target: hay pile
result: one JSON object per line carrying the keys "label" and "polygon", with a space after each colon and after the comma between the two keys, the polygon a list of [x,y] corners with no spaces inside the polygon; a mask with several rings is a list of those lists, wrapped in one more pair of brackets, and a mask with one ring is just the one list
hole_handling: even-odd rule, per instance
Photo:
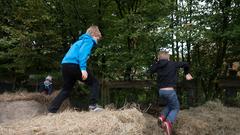
{"label": "hay pile", "polygon": [[162,133],[155,124],[155,130],[153,127],[149,127],[149,122],[145,119],[143,114],[136,109],[126,109],[128,110],[116,111],[106,111],[95,113],[97,112],[88,112],[66,111],[56,114],[52,116],[41,116],[33,118],[29,120],[20,121],[15,123],[9,124],[2,124],[0,128],[0,134],[10,135],[18,135],[22,134],[27,135],[31,135],[35,134],[42,135],[48,134],[57,135],[80,135],[78,134],[85,135],[131,135],[150,134],[148,135],[155,134],[159,134],[156,132]]}
{"label": "hay pile", "polygon": [[[66,110],[51,116],[47,115],[46,108],[51,100],[55,97],[57,93],[51,96],[45,96],[38,93],[32,93],[21,92],[13,94],[6,94],[0,95],[0,107],[4,109],[0,109],[0,119],[3,118],[3,114],[8,116],[0,122],[0,134],[9,135],[18,135],[22,134],[27,135],[43,135],[47,134],[58,135],[80,135],[78,134],[87,135],[138,135],[142,134],[147,135],[162,135],[163,130],[159,128],[157,124],[157,120],[148,114],[144,114],[134,108],[122,110],[109,110],[107,109],[102,112],[83,112],[76,111],[72,109],[68,109],[63,107],[62,110]],[[67,102],[65,106],[70,106]],[[2,103],[5,106],[1,106]]]}
{"label": "hay pile", "polygon": [[[119,110],[109,110],[107,109],[102,112],[93,112],[77,111],[63,108],[61,112],[51,116],[46,114],[46,107],[52,99],[57,93],[52,96],[46,96],[36,93],[17,93],[15,94],[6,94],[0,95],[0,133],[6,135],[17,135],[21,134],[28,135],[44,135],[48,134],[53,135],[80,135],[78,134],[85,135],[162,135],[163,131],[157,126],[157,119],[150,115],[141,112],[134,108]],[[204,105],[195,108],[191,108],[187,110],[181,110],[178,116],[176,124],[174,126],[174,134],[177,135],[240,135],[240,108],[229,108],[224,106],[219,102],[208,102]],[[8,120],[1,120],[4,117],[8,117]],[[69,103],[65,103],[65,106],[69,107]],[[18,118],[21,116],[25,116],[20,119]]]}
{"label": "hay pile", "polygon": [[[47,105],[48,106],[50,102],[54,99],[59,92],[60,91],[54,91],[50,96],[48,95],[44,95],[37,92],[29,93],[31,92],[22,91],[18,91],[20,92],[12,93],[6,93],[0,94],[0,102],[4,102],[21,101],[28,101],[33,100],[38,102],[44,105]],[[68,102],[64,102],[63,106],[65,107],[63,108],[61,109],[65,109],[65,108],[70,106],[70,104],[68,100],[65,100]]]}
{"label": "hay pile", "polygon": [[175,128],[176,128],[175,133],[178,135],[240,135],[240,108],[235,108],[223,106],[219,101],[215,102],[209,101],[211,102],[208,102],[202,106],[194,108],[192,108],[188,110],[182,110],[178,116],[177,122]]}

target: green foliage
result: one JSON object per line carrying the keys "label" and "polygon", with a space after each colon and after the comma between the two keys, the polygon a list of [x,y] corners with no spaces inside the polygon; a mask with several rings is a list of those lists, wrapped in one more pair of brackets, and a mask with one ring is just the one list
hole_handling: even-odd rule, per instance
{"label": "green foliage", "polygon": [[[58,69],[60,63],[55,60],[59,59],[59,54],[58,50],[61,50],[61,38],[58,34],[54,29],[53,25],[55,21],[53,16],[50,16],[44,8],[43,2],[39,1],[35,1],[34,3],[31,1],[11,1],[12,5],[11,14],[2,18],[1,25],[1,46],[0,50],[1,58],[1,68],[10,73],[19,74],[25,75],[27,78],[29,74],[35,73],[39,73],[43,72],[47,70],[54,70]],[[8,10],[9,7],[4,6],[3,9]],[[5,11],[6,13],[9,11]]]}

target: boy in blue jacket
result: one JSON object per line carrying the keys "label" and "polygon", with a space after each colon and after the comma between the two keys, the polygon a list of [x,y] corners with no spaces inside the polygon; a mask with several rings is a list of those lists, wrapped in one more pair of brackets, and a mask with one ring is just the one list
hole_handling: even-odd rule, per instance
{"label": "boy in blue jacket", "polygon": [[165,131],[167,135],[171,135],[172,133],[172,125],[175,121],[177,114],[179,111],[180,107],[178,99],[175,90],[177,82],[177,70],[180,68],[184,68],[184,73],[187,80],[191,80],[192,78],[191,74],[189,72],[189,67],[188,63],[184,62],[176,62],[170,61],[170,56],[168,52],[162,51],[160,51],[158,56],[158,60],[150,67],[150,72],[153,73],[157,72],[157,81],[159,93],[160,98],[164,99],[167,103],[166,107],[162,110],[161,114],[158,119],[158,121],[161,126]]}
{"label": "boy in blue jacket", "polygon": [[64,57],[61,64],[62,64],[62,74],[64,83],[63,86],[62,90],[60,92],[51,103],[48,109],[49,113],[56,113],[57,111],[60,107],[63,101],[68,97],[76,81],[79,80],[89,86],[91,90],[90,101],[89,109],[93,111],[98,111],[102,109],[98,106],[97,107],[97,102],[99,94],[99,83],[97,79],[91,74],[87,68],[87,61],[91,53],[91,50],[97,43],[101,38],[101,33],[99,30],[98,26],[91,26],[87,29],[86,33],[81,36],[80,36],[79,40],[74,43],[68,51]]}

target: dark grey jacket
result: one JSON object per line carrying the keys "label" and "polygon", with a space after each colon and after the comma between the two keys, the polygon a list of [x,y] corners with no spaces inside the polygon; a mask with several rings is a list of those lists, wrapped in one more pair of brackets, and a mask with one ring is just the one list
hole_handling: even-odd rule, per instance
{"label": "dark grey jacket", "polygon": [[156,71],[157,75],[157,80],[158,88],[171,87],[176,87],[177,81],[177,70],[180,68],[184,68],[184,73],[185,75],[189,73],[189,64],[186,62],[177,62],[169,61],[164,59],[156,62],[152,65],[151,66],[149,70],[151,74],[155,73]]}

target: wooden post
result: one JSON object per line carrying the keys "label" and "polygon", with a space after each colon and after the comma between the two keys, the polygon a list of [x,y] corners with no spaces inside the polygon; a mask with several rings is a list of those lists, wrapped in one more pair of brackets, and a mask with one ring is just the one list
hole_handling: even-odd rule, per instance
{"label": "wooden post", "polygon": [[105,82],[106,81],[102,80],[101,85],[101,99],[102,105],[105,105]]}
{"label": "wooden post", "polygon": [[103,80],[101,84],[101,101],[103,106],[109,103],[110,103],[110,99],[109,86],[109,82],[108,82],[104,80]]}

